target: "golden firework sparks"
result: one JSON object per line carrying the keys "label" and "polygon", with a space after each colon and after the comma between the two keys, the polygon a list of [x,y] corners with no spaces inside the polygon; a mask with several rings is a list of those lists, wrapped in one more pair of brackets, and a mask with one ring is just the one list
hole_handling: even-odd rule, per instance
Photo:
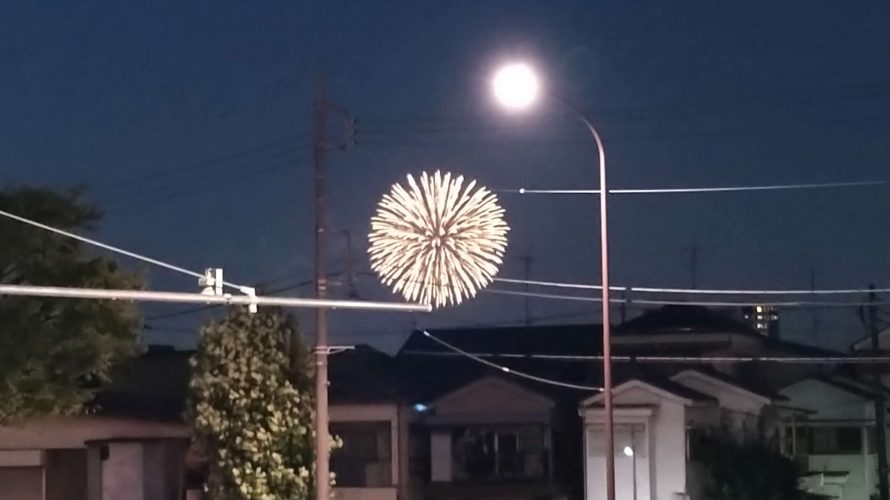
{"label": "golden firework sparks", "polygon": [[422,172],[418,183],[409,173],[407,177],[407,188],[398,183],[383,197],[371,222],[370,245],[369,251],[372,268],[386,285],[410,301],[439,307],[458,304],[489,284],[497,272],[506,247],[508,227],[503,218],[504,210],[498,203],[496,195],[472,181],[465,185],[463,177],[437,171],[431,175]]}

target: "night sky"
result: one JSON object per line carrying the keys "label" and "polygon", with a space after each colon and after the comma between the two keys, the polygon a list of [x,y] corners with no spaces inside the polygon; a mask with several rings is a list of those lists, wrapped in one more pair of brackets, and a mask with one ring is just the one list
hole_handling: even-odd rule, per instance
{"label": "night sky", "polygon": [[[97,234],[102,240],[190,268],[223,267],[229,280],[278,287],[308,283],[312,276],[311,108],[314,76],[324,70],[330,98],[357,119],[355,147],[329,152],[331,270],[343,273],[347,255],[342,232],[351,232],[358,293],[361,298],[398,300],[367,275],[366,234],[378,198],[407,173],[443,168],[476,179],[491,188],[596,188],[596,153],[583,128],[555,103],[543,102],[529,115],[505,115],[492,103],[487,82],[497,64],[517,57],[530,61],[546,74],[547,86],[588,109],[604,137],[612,188],[696,187],[873,180],[888,180],[890,5],[882,1],[732,2],[458,1],[95,2],[4,2],[0,26],[0,183],[83,187],[107,213]],[[843,288],[890,284],[887,186],[813,191],[613,197],[610,206],[612,274],[615,285],[691,287],[691,249],[697,248],[696,286],[707,288],[810,288]],[[584,282],[599,280],[597,198],[593,196],[503,195],[512,238],[501,277],[523,278],[527,255],[532,279]],[[413,326],[522,324],[526,318],[524,298],[483,294],[462,306],[430,315],[333,313],[332,338],[339,344],[365,342],[392,350]],[[784,338],[839,348],[865,333],[853,310],[782,310]],[[193,346],[196,327],[207,313],[150,319],[186,306],[147,306],[147,341]],[[540,323],[597,321],[599,310],[594,304],[536,299],[530,302],[532,319]],[[153,268],[146,271],[152,289],[196,291],[194,279]],[[332,295],[346,297],[346,278],[338,275]],[[338,139],[345,128],[333,114],[329,133]],[[287,293],[311,295],[306,284]],[[311,325],[311,313],[299,312],[305,326]]]}

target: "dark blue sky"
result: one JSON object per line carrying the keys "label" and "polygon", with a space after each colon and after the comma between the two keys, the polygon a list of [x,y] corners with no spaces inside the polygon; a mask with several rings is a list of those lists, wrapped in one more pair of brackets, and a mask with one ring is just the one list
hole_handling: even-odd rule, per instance
{"label": "dark blue sky", "polygon": [[[531,60],[547,73],[548,85],[589,109],[605,138],[612,187],[665,187],[886,180],[889,163],[890,7],[883,1],[733,2],[486,1],[482,2],[330,1],[268,2],[6,2],[0,22],[0,182],[66,186],[82,183],[108,214],[98,234],[107,241],[192,268],[223,266],[231,280],[250,282],[277,279],[276,287],[310,279],[312,271],[312,201],[309,141],[313,74],[323,68],[332,98],[358,119],[356,148],[330,154],[331,231],[352,231],[356,269],[367,269],[364,240],[376,201],[404,173],[442,167],[474,178],[492,188],[544,187],[563,188],[595,187],[595,153],[582,129],[553,104],[527,116],[503,116],[487,96],[487,81],[496,63],[516,56]],[[690,286],[690,247],[698,248],[699,287],[807,288],[812,268],[817,287],[857,287],[889,283],[888,188],[860,188],[843,190],[612,198],[610,239],[615,284]],[[512,233],[504,277],[523,277],[523,255],[531,255],[533,279],[594,282],[598,277],[597,198],[502,195]],[[810,311],[783,313],[785,337],[838,347],[863,333],[852,311],[819,312],[817,329]],[[485,294],[462,307],[415,319],[419,325],[495,324],[523,321],[524,299]],[[365,341],[392,348],[413,323],[407,316],[337,313],[332,336],[344,344]],[[534,300],[532,315],[555,321],[595,320],[598,312],[585,303]],[[199,314],[155,320],[148,340],[189,345]],[[186,290],[195,286],[192,279],[150,270],[152,288]],[[358,290],[366,299],[391,297],[371,277],[358,276]],[[342,270],[346,253],[341,239],[331,238],[333,269]],[[149,314],[177,311],[177,307],[147,307]]]}

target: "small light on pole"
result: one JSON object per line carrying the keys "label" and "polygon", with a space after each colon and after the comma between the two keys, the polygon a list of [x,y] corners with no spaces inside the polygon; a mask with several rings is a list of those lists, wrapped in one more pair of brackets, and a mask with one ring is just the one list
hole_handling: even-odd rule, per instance
{"label": "small light on pole", "polygon": [[632,457],[634,454],[633,448],[630,446],[625,446],[623,450],[624,455],[628,457]]}

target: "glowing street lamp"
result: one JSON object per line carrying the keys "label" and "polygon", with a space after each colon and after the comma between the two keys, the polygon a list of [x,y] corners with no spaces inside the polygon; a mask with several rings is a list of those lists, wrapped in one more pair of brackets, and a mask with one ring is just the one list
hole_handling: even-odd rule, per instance
{"label": "glowing street lamp", "polygon": [[522,63],[514,63],[505,66],[498,70],[492,81],[493,92],[498,101],[507,109],[519,111],[528,108],[538,99],[539,89],[539,82],[537,76],[529,65]]}
{"label": "glowing street lamp", "polygon": [[[610,338],[611,334],[610,315],[607,214],[607,192],[605,155],[602,141],[598,132],[581,108],[569,101],[552,93],[547,94],[566,105],[586,127],[590,133],[598,149],[599,165],[601,252],[600,251],[602,290],[602,337],[605,425],[606,443],[606,478],[607,500],[615,500],[614,469],[614,445]],[[539,77],[529,64],[521,62],[514,62],[501,67],[495,74],[491,82],[494,95],[498,102],[511,111],[521,111],[529,108],[538,99],[540,91]]]}

